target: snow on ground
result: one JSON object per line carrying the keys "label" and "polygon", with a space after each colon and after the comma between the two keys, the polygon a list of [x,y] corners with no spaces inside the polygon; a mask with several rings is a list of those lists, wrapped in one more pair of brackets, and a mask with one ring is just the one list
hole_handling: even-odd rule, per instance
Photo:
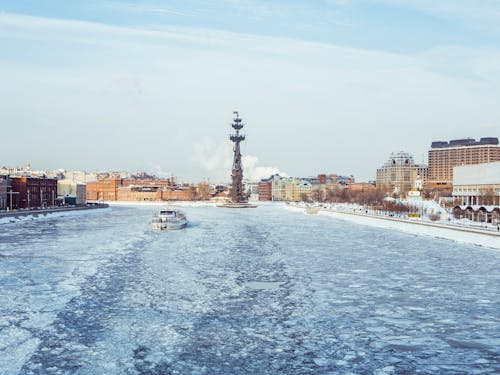
{"label": "snow on ground", "polygon": [[[500,236],[494,236],[495,233],[489,234],[485,234],[474,232],[468,232],[459,227],[445,227],[445,225],[422,225],[417,221],[399,221],[358,214],[348,213],[354,211],[343,205],[341,209],[333,210],[322,209],[320,213],[322,215],[363,225],[386,229],[395,230],[416,235],[441,238],[457,242],[500,249]],[[283,205],[286,209],[297,211],[304,212],[303,206]],[[430,221],[426,223],[432,224]]]}

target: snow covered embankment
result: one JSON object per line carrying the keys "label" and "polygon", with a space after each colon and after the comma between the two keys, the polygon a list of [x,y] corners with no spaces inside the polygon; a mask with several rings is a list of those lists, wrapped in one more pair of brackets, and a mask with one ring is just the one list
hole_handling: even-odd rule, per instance
{"label": "snow covered embankment", "polygon": [[[421,236],[427,236],[455,241],[457,242],[493,248],[500,250],[500,236],[490,233],[483,233],[471,231],[465,228],[453,227],[446,227],[445,225],[415,222],[404,220],[400,220],[389,218],[377,217],[360,214],[322,209],[319,214],[363,225],[386,229],[397,230],[403,232]],[[288,205],[285,208],[293,211],[304,212],[304,208]]]}

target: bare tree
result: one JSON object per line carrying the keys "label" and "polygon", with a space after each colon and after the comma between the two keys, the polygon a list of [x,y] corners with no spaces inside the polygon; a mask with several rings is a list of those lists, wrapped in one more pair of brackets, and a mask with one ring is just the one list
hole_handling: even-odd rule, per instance
{"label": "bare tree", "polygon": [[199,183],[197,186],[197,193],[198,199],[205,200],[209,200],[211,197],[210,190],[210,186],[208,183],[204,182],[203,183]]}
{"label": "bare tree", "polygon": [[325,192],[323,188],[315,188],[312,192],[311,196],[313,201],[319,202],[323,202],[325,199]]}

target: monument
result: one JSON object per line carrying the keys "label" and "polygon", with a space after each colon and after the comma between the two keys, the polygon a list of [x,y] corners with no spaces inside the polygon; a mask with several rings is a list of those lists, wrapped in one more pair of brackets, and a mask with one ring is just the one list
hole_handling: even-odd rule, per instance
{"label": "monument", "polygon": [[242,120],[239,116],[239,112],[234,111],[235,117],[231,125],[235,132],[236,133],[231,134],[229,138],[234,144],[233,151],[234,153],[231,177],[232,182],[230,194],[231,202],[226,204],[219,205],[218,207],[233,208],[254,208],[258,206],[249,204],[243,188],[243,169],[241,159],[240,143],[245,140],[245,135],[239,133],[244,126]]}

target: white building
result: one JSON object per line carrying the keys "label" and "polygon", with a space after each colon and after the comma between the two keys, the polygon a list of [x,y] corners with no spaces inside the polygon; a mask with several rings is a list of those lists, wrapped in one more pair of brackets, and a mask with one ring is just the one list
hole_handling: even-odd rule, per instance
{"label": "white building", "polygon": [[68,172],[64,172],[64,178],[65,180],[69,180],[74,182],[87,183],[85,182],[95,181],[98,179],[98,175],[95,173],[90,173],[78,171],[66,171]]}
{"label": "white building", "polygon": [[75,182],[70,180],[59,180],[57,183],[57,187],[58,197],[62,198],[71,197],[76,198],[76,205],[84,205],[86,202],[86,185],[82,183]]}
{"label": "white building", "polygon": [[271,181],[272,185],[271,184],[272,192],[272,200],[275,201],[284,201],[288,200],[286,194],[287,190],[289,190],[290,181],[292,181],[288,178],[282,177],[278,175],[275,175],[271,177]]}
{"label": "white building", "polygon": [[258,193],[258,188],[259,182],[250,182],[246,181],[248,182],[244,182],[245,190],[249,198],[249,200],[253,201],[257,201],[258,199],[259,194]]}
{"label": "white building", "polygon": [[488,206],[500,206],[500,162],[487,163],[459,166],[453,168],[453,196],[461,200],[462,205],[471,206],[481,205]]}

